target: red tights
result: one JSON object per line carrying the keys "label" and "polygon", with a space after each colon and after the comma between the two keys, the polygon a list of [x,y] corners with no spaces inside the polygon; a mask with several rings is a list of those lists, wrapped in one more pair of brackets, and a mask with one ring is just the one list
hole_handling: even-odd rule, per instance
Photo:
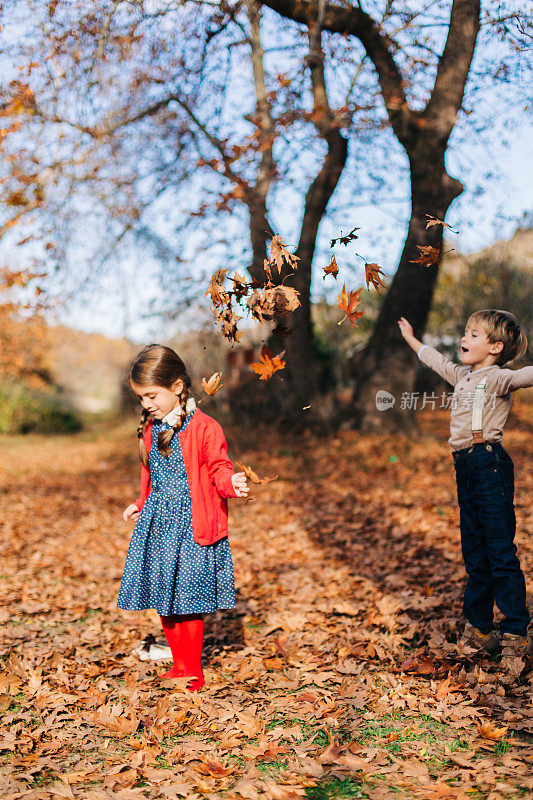
{"label": "red tights", "polygon": [[192,676],[187,688],[191,691],[197,691],[203,686],[205,682],[201,665],[201,658],[203,645],[204,627],[203,615],[171,615],[160,617],[164,633],[173,656],[173,664],[172,669],[162,675],[161,679],[167,679],[175,677]]}

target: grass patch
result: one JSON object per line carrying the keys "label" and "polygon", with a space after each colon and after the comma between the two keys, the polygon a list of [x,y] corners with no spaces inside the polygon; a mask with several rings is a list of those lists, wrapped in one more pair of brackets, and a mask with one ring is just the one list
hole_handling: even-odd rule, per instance
{"label": "grass patch", "polygon": [[255,762],[255,765],[263,775],[266,775],[273,778],[278,778],[279,774],[282,770],[286,768],[287,764],[286,760],[279,759],[281,760],[273,760],[269,761],[265,760],[259,760]]}
{"label": "grass patch", "polygon": [[306,797],[310,800],[336,800],[342,798],[364,798],[368,797],[361,782],[351,777],[340,778],[334,777],[326,777],[319,782],[316,786],[306,788]]}
{"label": "grass patch", "polygon": [[38,788],[52,784],[56,781],[57,776],[47,771],[43,771],[34,775],[33,778],[29,784],[30,788]]}

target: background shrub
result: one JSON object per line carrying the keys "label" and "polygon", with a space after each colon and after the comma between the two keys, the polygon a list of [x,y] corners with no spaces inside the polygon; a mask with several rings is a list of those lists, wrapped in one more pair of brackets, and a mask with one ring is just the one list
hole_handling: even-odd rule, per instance
{"label": "background shrub", "polygon": [[70,409],[66,405],[57,391],[39,391],[29,388],[20,382],[4,381],[0,384],[0,433],[23,434],[31,432],[46,433],[70,433],[80,430],[82,426],[79,417]]}

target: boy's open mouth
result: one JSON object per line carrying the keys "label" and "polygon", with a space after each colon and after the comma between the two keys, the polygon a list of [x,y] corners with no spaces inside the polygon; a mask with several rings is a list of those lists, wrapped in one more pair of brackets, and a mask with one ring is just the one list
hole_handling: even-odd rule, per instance
{"label": "boy's open mouth", "polygon": [[467,352],[470,350],[464,346],[461,346],[462,353],[463,352]]}

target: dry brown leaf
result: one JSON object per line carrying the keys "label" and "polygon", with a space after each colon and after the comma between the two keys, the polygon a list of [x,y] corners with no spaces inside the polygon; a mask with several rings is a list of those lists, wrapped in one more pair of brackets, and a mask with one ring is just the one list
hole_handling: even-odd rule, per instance
{"label": "dry brown leaf", "polygon": [[266,294],[272,298],[276,315],[277,314],[284,315],[292,312],[301,305],[301,304],[298,298],[299,292],[292,287],[280,285],[267,290]]}
{"label": "dry brown leaf", "polygon": [[291,269],[297,269],[297,262],[300,258],[290,253],[285,246],[280,235],[276,235],[271,239],[270,262],[273,262],[280,274],[284,263],[287,263]]}
{"label": "dry brown leaf", "polygon": [[201,382],[204,390],[207,395],[211,396],[215,395],[224,384],[221,384],[222,374],[217,372],[212,375],[208,380],[202,378]]}
{"label": "dry brown leaf", "polygon": [[286,362],[283,358],[285,350],[274,357],[266,345],[264,345],[258,362],[252,363],[250,366],[252,370],[258,374],[261,380],[268,380],[276,371],[284,369]]}
{"label": "dry brown leaf", "polygon": [[355,320],[361,317],[365,313],[357,310],[357,306],[361,303],[359,297],[363,287],[361,287],[356,291],[352,291],[348,294],[344,284],[343,288],[338,298],[338,306],[340,310],[345,312],[345,316],[338,322],[339,326],[347,317],[351,325],[357,327]]}
{"label": "dry brown leaf", "polygon": [[426,225],[426,230],[433,226],[439,226],[439,225],[443,227],[443,229],[449,228],[454,233],[452,226],[445,222],[426,213],[427,222]]}
{"label": "dry brown leaf", "polygon": [[494,723],[489,720],[482,722],[476,726],[479,734],[483,738],[493,741],[501,741],[505,736],[508,731],[508,726],[497,727]]}
{"label": "dry brown leaf", "polygon": [[257,484],[266,484],[276,480],[278,477],[278,475],[271,477],[260,478],[252,468],[239,462],[235,462],[237,467],[241,470],[252,483]]}
{"label": "dry brown leaf", "polygon": [[418,258],[410,260],[410,263],[420,264],[426,267],[429,267],[433,265],[440,267],[440,251],[438,248],[431,246],[425,246],[417,245],[419,252]]}
{"label": "dry brown leaf", "polygon": [[406,658],[399,667],[400,672],[412,672],[421,675],[428,675],[433,674],[437,671],[437,667],[432,659],[427,656],[423,653],[414,653]]}
{"label": "dry brown leaf", "polygon": [[335,256],[333,254],[331,262],[328,266],[323,268],[324,273],[323,278],[325,281],[325,277],[330,274],[336,279],[339,271]]}
{"label": "dry brown leaf", "polygon": [[354,227],[346,236],[342,236],[337,238],[331,239],[330,243],[330,247],[334,247],[338,242],[346,246],[352,241],[359,238],[356,234],[355,236],[355,231],[362,229],[358,227]]}
{"label": "dry brown leaf", "polygon": [[365,263],[365,277],[367,289],[369,289],[369,284],[372,283],[378,294],[381,294],[379,286],[384,287],[387,285],[382,281],[381,276],[382,274],[385,278],[385,273],[381,269],[376,263]]}
{"label": "dry brown leaf", "polygon": [[195,764],[195,771],[201,774],[217,778],[223,778],[235,773],[235,767],[226,765],[219,759],[211,757],[206,757],[201,764]]}
{"label": "dry brown leaf", "polygon": [[225,304],[229,301],[229,296],[223,285],[225,279],[228,272],[228,270],[220,269],[213,273],[210,283],[205,293],[204,298],[209,294],[211,298],[211,301],[215,307]]}

